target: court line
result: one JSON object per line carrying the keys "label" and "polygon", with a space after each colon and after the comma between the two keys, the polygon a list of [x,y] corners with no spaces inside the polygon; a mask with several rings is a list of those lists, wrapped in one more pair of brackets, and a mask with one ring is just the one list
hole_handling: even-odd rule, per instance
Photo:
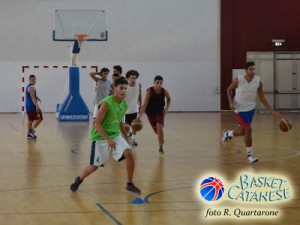
{"label": "court line", "polygon": [[154,195],[165,192],[170,191],[184,189],[191,188],[195,188],[193,187],[183,187],[179,188],[174,188],[160,191],[154,192],[153,192],[149,194],[145,197],[144,198],[144,202],[147,203],[145,204],[150,203],[149,198]]}
{"label": "court line", "polygon": [[13,128],[15,131],[19,132],[19,130],[9,122],[8,123],[12,129]]}
{"label": "court line", "polygon": [[[154,192],[153,192],[149,194],[145,197],[144,198],[144,202],[145,204],[149,204],[150,203],[149,198],[154,195],[160,193],[170,191],[176,190],[190,188],[194,188],[192,187],[184,187],[180,188],[174,188],[160,191]],[[95,204],[109,217],[110,217],[110,219],[118,225],[122,225],[123,224],[119,221],[107,210],[99,203]],[[129,203],[124,203],[127,204]]]}
{"label": "court line", "polygon": [[112,221],[116,223],[114,224],[121,225],[123,224],[119,221],[107,210],[99,203],[96,204],[98,208],[99,207]]}
{"label": "court line", "polygon": [[73,148],[75,149],[71,149],[71,152],[74,154],[80,154],[78,152],[78,148]]}

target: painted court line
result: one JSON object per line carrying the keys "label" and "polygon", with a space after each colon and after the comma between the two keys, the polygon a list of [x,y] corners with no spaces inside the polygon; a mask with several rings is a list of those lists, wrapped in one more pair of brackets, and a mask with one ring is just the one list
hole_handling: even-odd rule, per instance
{"label": "painted court line", "polygon": [[107,210],[99,203],[95,204],[109,217],[111,217],[109,218],[115,222],[115,224],[120,225],[121,225],[123,224],[119,221]]}
{"label": "painted court line", "polygon": [[[176,188],[164,190],[161,191],[153,192],[149,194],[145,197],[144,198],[144,204],[150,204],[149,198],[154,195],[165,192],[170,191],[183,189],[192,188],[194,187],[182,187],[180,188]],[[110,219],[118,225],[122,225],[123,224],[119,221],[107,210],[99,203],[95,204],[109,217],[110,217]],[[121,203],[124,204],[129,204],[127,203]],[[110,204],[108,203],[107,203],[105,204]]]}
{"label": "painted court line", "polygon": [[16,131],[19,132],[19,130],[9,122],[8,124],[9,124],[11,128],[12,128]]}

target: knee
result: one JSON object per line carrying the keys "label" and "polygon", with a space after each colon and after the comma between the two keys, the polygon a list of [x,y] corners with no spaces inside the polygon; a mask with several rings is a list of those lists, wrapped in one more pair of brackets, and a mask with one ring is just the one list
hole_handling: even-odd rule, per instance
{"label": "knee", "polygon": [[246,135],[247,134],[251,134],[252,133],[252,129],[249,125],[245,130]]}
{"label": "knee", "polygon": [[162,124],[157,123],[156,128],[157,126],[157,130],[162,131],[163,129],[163,128]]}
{"label": "knee", "polygon": [[93,166],[93,164],[90,168],[91,171],[93,172],[97,170],[99,168],[97,166]]}
{"label": "knee", "polygon": [[125,159],[132,159],[133,157],[132,150],[130,149],[126,149],[123,154],[124,154]]}
{"label": "knee", "polygon": [[239,132],[239,136],[244,136],[246,132],[246,129],[240,129]]}

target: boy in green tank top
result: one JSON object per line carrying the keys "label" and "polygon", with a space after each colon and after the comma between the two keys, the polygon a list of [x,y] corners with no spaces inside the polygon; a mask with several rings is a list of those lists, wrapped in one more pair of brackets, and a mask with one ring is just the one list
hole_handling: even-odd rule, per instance
{"label": "boy in green tank top", "polygon": [[128,83],[127,78],[121,77],[114,82],[114,94],[105,98],[102,100],[90,135],[91,141],[91,146],[90,165],[84,169],[81,175],[77,177],[70,187],[71,191],[76,192],[79,186],[85,178],[97,170],[99,166],[103,166],[111,155],[118,162],[126,159],[127,177],[128,181],[126,187],[127,190],[137,194],[141,194],[140,189],[135,186],[132,182],[134,170],[134,159],[132,153],[132,149],[130,146],[122,121],[126,112],[128,105],[125,100]]}

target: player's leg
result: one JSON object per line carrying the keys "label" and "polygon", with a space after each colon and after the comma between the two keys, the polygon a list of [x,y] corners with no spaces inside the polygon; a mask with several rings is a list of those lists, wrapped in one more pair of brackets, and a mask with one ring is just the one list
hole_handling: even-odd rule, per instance
{"label": "player's leg", "polygon": [[156,125],[157,129],[158,138],[159,146],[159,153],[162,154],[164,153],[163,147],[164,143],[164,133],[162,124],[157,123],[157,127]]}
{"label": "player's leg", "polygon": [[[131,113],[133,114],[128,114],[128,117],[126,122],[131,126],[132,121],[136,119],[137,117],[137,113]],[[133,146],[137,146],[138,144],[135,140],[136,131],[132,128],[131,127],[132,132],[131,137],[131,145]]]}
{"label": "player's leg", "polygon": [[223,135],[221,141],[221,145],[226,145],[228,141],[234,137],[243,136],[245,135],[245,130],[248,125],[248,123],[244,120],[247,120],[247,114],[244,113],[246,112],[238,112],[240,113],[234,112],[236,113],[236,117],[238,121],[238,127],[234,130],[229,130],[225,129],[223,132]]}
{"label": "player's leg", "polygon": [[126,160],[127,177],[127,181],[128,183],[132,183],[134,170],[135,166],[134,160],[133,156],[132,151],[131,149],[125,149],[123,153]]}
{"label": "player's leg", "polygon": [[41,110],[38,114],[37,112],[37,117],[32,126],[35,130],[36,129],[42,121],[43,120],[43,116]]}
{"label": "player's leg", "polygon": [[37,137],[35,134],[35,130],[39,125],[42,121],[43,120],[43,116],[41,110],[38,114],[37,112],[36,118],[33,123],[32,125],[32,129],[31,131],[34,136],[34,138],[38,138]]}
{"label": "player's leg", "polygon": [[155,114],[154,116],[151,116],[147,115],[147,117],[152,128],[155,134],[158,134],[156,124]]}
{"label": "player's leg", "polygon": [[119,162],[125,159],[126,160],[127,180],[126,189],[136,194],[141,194],[141,190],[134,185],[133,181],[133,177],[135,165],[134,158],[132,153],[132,149],[124,139],[122,136],[119,136],[114,139],[114,140],[117,144],[116,146],[116,150],[111,153],[113,154],[111,154],[114,159]]}
{"label": "player's leg", "polygon": [[32,132],[32,125],[34,121],[32,120],[28,120],[27,127],[28,128],[27,133],[27,138],[30,139],[34,139],[34,134]]}
{"label": "player's leg", "polygon": [[254,115],[255,110],[252,110],[248,112],[247,112],[245,117],[244,115],[244,120],[246,121],[247,125],[245,128],[244,126],[245,130],[244,142],[245,144],[246,150],[249,163],[254,163],[258,161],[258,159],[257,158],[253,156],[252,141],[252,129],[251,125]]}
{"label": "player's leg", "polygon": [[72,192],[76,192],[78,190],[79,186],[83,181],[83,180],[97,170],[99,166],[104,165],[104,163],[108,160],[110,153],[108,149],[107,142],[105,141],[93,141],[91,145],[90,165],[84,169],[80,176],[76,177],[74,182],[71,184],[70,188]]}
{"label": "player's leg", "polygon": [[159,153],[162,154],[164,153],[163,144],[164,146],[164,133],[163,129],[164,123],[164,116],[163,112],[158,112],[160,113],[157,113],[155,117],[156,123],[157,132],[159,145]]}
{"label": "player's leg", "polygon": [[244,142],[246,147],[252,147],[252,128],[253,127],[249,126],[245,129]]}
{"label": "player's leg", "polygon": [[33,128],[32,127],[34,122],[36,118],[36,112],[27,112],[28,121],[27,124],[28,131],[27,132],[27,138],[30,139],[35,139],[35,136],[33,132]]}

